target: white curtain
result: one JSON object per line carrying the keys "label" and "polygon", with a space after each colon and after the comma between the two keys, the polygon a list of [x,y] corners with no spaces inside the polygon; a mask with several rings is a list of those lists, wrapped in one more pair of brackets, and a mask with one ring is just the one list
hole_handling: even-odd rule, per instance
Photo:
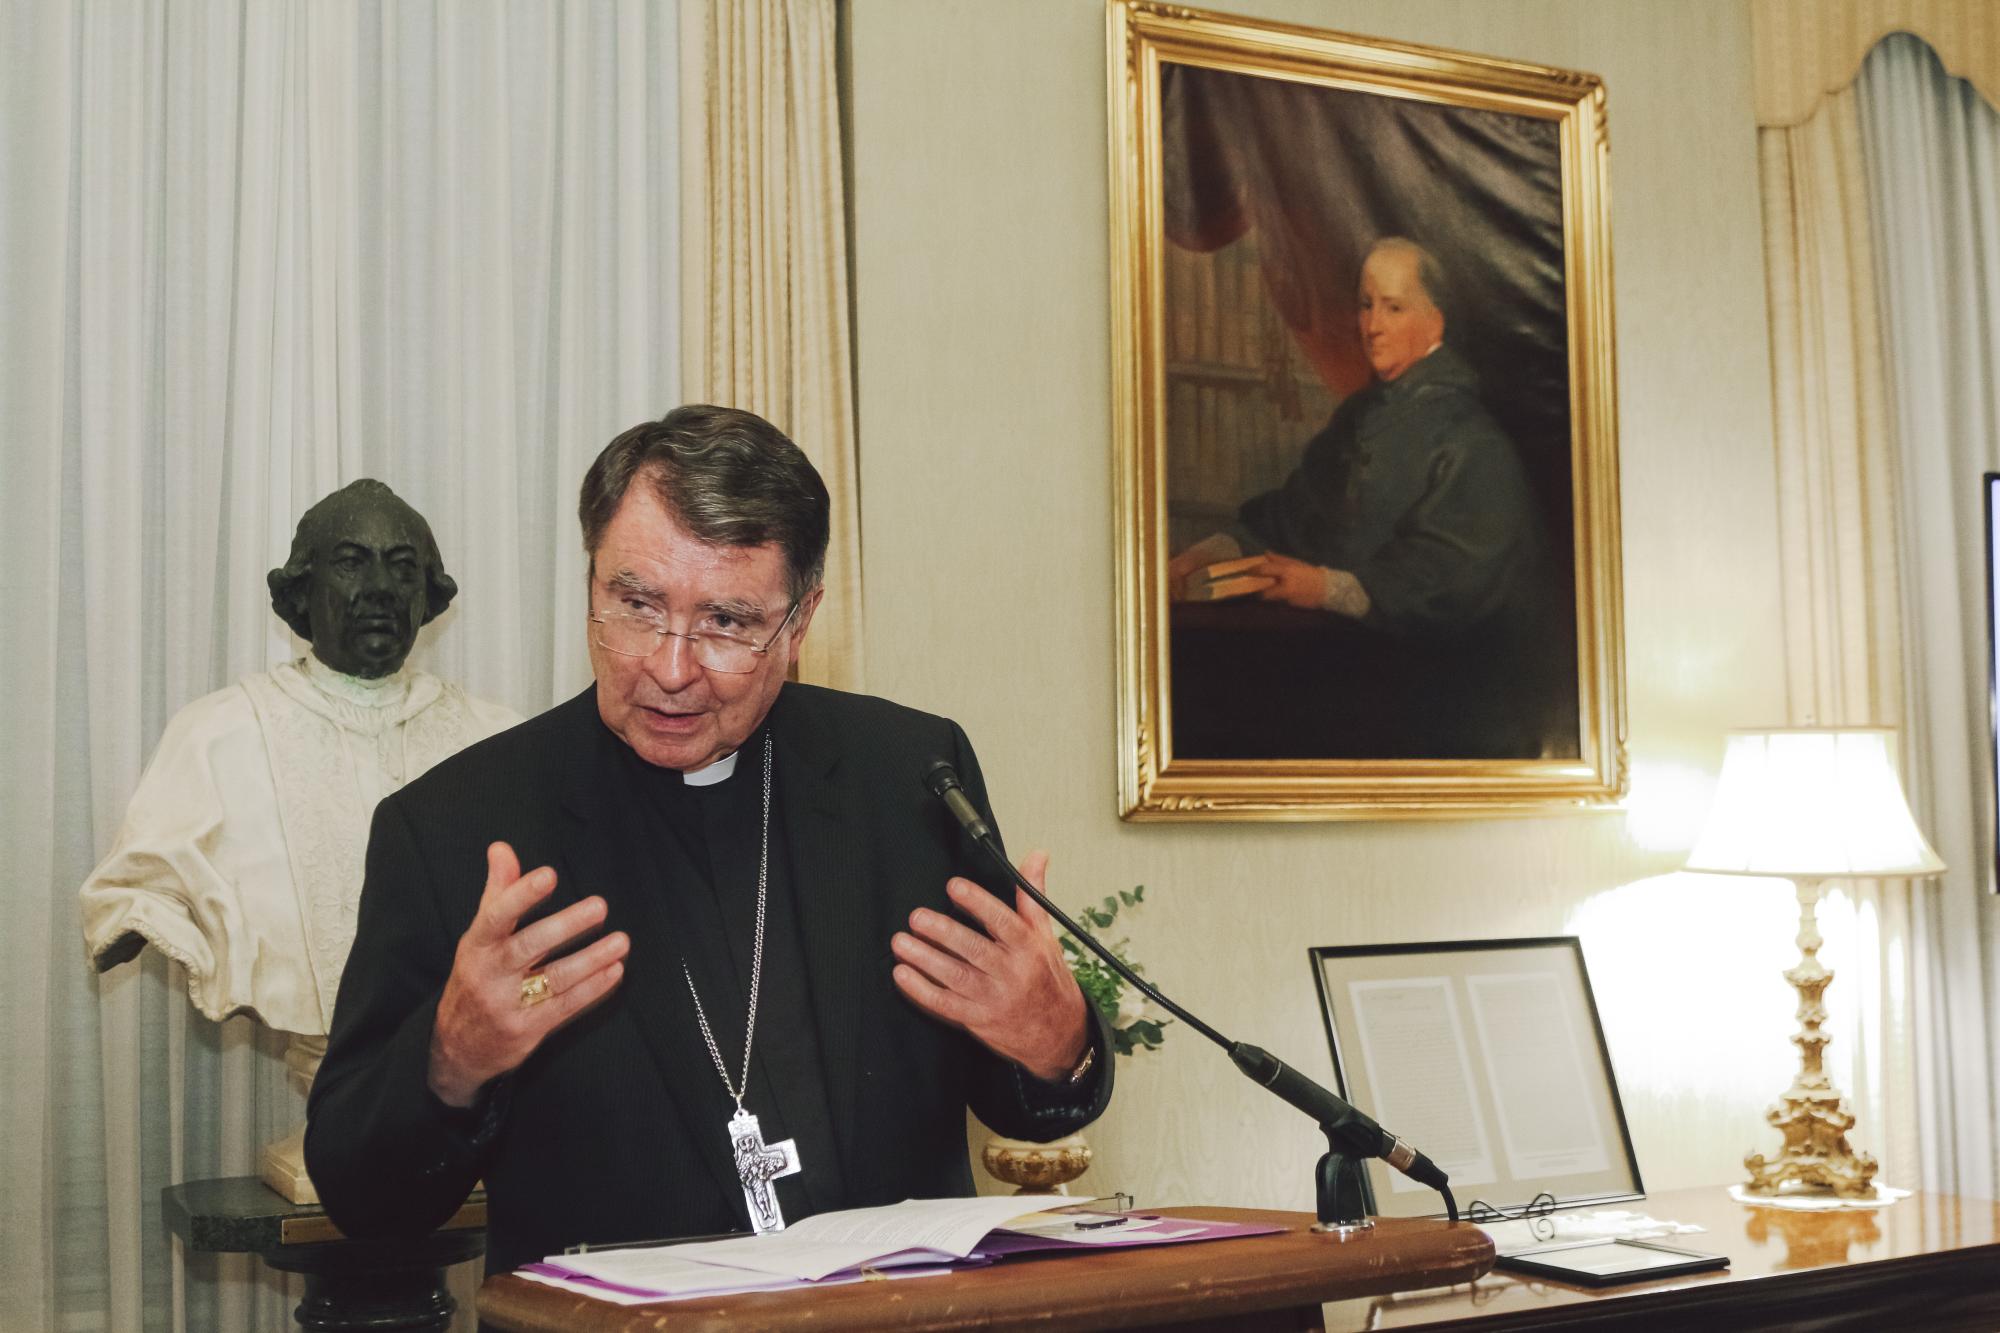
{"label": "white curtain", "polygon": [[1994,847],[1981,474],[2000,462],[2000,127],[2000,117],[1975,89],[1946,75],[1928,45],[1899,33],[1884,40],[1869,57],[1856,84],[1866,147],[1892,413],[1898,441],[1906,729],[1916,762],[1910,775],[1913,805],[1950,870],[1916,896],[1914,919],[1921,959],[1915,1034],[1924,1187],[1989,1198],[2000,1192],[1996,1145],[1995,969],[2000,920],[1992,894]]}
{"label": "white curtain", "polygon": [[[1856,95],[1849,89],[1826,96],[1802,123],[1759,130],[1768,307],[1770,317],[1788,718],[1792,724],[1855,725],[1900,723],[1903,690],[1896,526],[1896,444],[1887,408],[1864,157]],[[1822,956],[1839,978],[1827,994],[1834,1039],[1827,1052],[1829,1070],[1857,1112],[1854,1146],[1878,1156],[1883,1182],[1906,1187],[1918,1175],[1917,1090],[1909,1051],[1913,1016],[1911,894],[1923,888],[1871,880],[1836,884],[1821,912],[1827,944]]]}
{"label": "white curtain", "polygon": [[838,88],[838,16],[834,0],[683,0],[680,11],[682,68],[683,382],[689,398],[755,411],[787,432],[821,471],[831,496],[831,539],[824,576],[825,594],[802,652],[798,678],[819,685],[858,690],[864,684],[862,558],[853,398],[845,202]]}
{"label": "white curtain", "polygon": [[170,1181],[254,1172],[255,1148],[300,1115],[271,1045],[241,1019],[217,1028],[190,1010],[181,981],[156,955],[95,977],[82,956],[74,891],[106,845],[167,718],[189,700],[300,651],[270,612],[262,576],[283,558],[296,517],[313,500],[359,475],[384,479],[429,518],[462,596],[420,642],[415,663],[529,713],[588,681],[579,624],[584,577],[573,500],[587,461],[612,434],[679,401],[676,11],[643,1],[203,0],[0,4],[0,592],[0,847],[0,933],[0,1328],[280,1329],[298,1296],[252,1260],[186,1256],[162,1232],[159,1190]]}

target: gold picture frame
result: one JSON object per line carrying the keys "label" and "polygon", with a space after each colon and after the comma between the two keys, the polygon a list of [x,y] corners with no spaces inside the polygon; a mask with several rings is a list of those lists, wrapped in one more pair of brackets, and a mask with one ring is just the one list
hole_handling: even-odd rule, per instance
{"label": "gold picture frame", "polygon": [[[1623,795],[1627,771],[1605,94],[1594,75],[1131,0],[1108,0],[1113,404],[1118,550],[1120,814],[1131,821],[1459,817],[1600,807]],[[1265,535],[1304,513],[1303,541],[1359,544],[1362,507],[1401,470],[1416,470],[1426,505],[1448,484],[1466,531],[1427,548],[1534,550],[1488,561],[1528,593],[1505,604],[1426,589],[1406,552],[1364,553],[1347,577]],[[1440,288],[1438,326],[1418,374],[1367,326],[1362,309],[1397,310],[1404,271]],[[1508,486],[1447,482],[1467,456],[1500,460]],[[1402,534],[1422,529],[1414,505],[1367,520]],[[1170,580],[1168,563],[1213,550],[1231,558]],[[1398,453],[1390,401],[1417,444]],[[1468,401],[1451,426],[1415,428]],[[1472,444],[1454,443],[1465,421],[1483,421]],[[1316,436],[1310,418],[1330,402],[1337,410]],[[1198,582],[1214,603],[1182,600]],[[1188,542],[1206,524],[1222,536]]]}

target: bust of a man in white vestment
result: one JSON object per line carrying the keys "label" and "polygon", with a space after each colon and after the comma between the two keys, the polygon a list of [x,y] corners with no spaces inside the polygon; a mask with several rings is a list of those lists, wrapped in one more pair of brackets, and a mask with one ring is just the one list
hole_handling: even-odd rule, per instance
{"label": "bust of a man in white vestment", "polygon": [[[102,971],[153,945],[184,967],[192,1002],[212,1021],[244,1013],[293,1037],[286,1061],[304,1083],[316,1069],[354,933],[370,822],[377,801],[456,751],[521,720],[512,710],[470,697],[455,685],[403,666],[421,626],[445,610],[456,593],[425,519],[381,482],[364,478],[322,499],[301,517],[287,562],[268,576],[274,612],[311,645],[311,653],[190,703],[171,719],[134,795],[115,844],[80,890],[87,951]],[[311,1196],[301,1170],[294,1185],[274,1180],[267,1150],[266,1178],[285,1193]]]}

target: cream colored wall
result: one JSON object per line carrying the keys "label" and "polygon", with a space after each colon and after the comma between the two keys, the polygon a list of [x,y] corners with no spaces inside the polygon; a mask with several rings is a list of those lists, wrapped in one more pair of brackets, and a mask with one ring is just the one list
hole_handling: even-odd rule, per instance
{"label": "cream colored wall", "polygon": [[[1261,1043],[1327,1080],[1332,1072],[1305,952],[1311,945],[1583,932],[1649,1187],[1728,1181],[1758,1136],[1757,1114],[1790,1073],[1784,891],[1660,878],[1685,854],[1728,727],[1779,719],[1782,708],[1769,395],[1747,14],[1743,0],[1263,0],[1233,6],[1262,16],[1595,71],[1609,86],[1633,797],[1620,812],[1452,823],[1130,826],[1115,817],[1113,566],[1107,284],[1104,14],[1099,0],[858,0],[850,7],[853,218],[869,690],[959,718],[975,741],[1012,846],[1053,848],[1055,890],[1072,904],[1139,882],[1150,892],[1129,933],[1151,975],[1225,1031]],[[1142,1197],[1308,1208],[1316,1132],[1299,1116],[1256,1091],[1194,1033],[1173,1030],[1165,1051],[1123,1064],[1114,1110],[1091,1135],[1099,1160],[1088,1183]]]}

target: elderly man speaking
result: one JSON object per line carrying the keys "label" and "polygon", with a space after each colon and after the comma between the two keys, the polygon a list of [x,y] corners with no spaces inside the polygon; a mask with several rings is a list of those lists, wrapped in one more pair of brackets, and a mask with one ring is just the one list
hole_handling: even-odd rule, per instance
{"label": "elderly man speaking", "polygon": [[[970,745],[955,723],[884,702],[786,681],[819,601],[829,519],[825,485],[797,446],[757,416],[718,407],[684,407],[618,436],[589,469],[578,505],[590,567],[587,629],[595,683],[576,698],[441,765],[379,806],[372,834],[357,936],[309,1115],[307,1159],[332,1218],[351,1236],[410,1234],[442,1223],[478,1179],[488,1189],[489,1270],[501,1271],[581,1243],[772,1228],[815,1211],[973,1192],[963,1130],[967,1105],[999,1133],[1046,1140],[1101,1114],[1112,1089],[1105,1030],[1063,964],[1047,919],[1025,895],[1003,902],[970,878],[975,850],[920,781],[928,760],[953,761],[979,805],[985,797]],[[1022,866],[1039,882],[1046,858]]]}

